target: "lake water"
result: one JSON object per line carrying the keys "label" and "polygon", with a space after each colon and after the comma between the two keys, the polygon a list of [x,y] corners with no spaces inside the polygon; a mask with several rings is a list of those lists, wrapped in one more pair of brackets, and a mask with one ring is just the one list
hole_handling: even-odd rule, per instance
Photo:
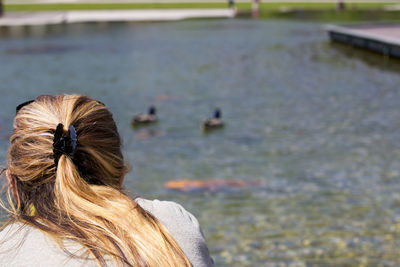
{"label": "lake water", "polygon": [[[105,103],[113,113],[124,141],[124,152],[132,170],[125,180],[125,186],[143,197],[173,200],[182,204],[199,219],[214,259],[218,266],[271,266],[338,265],[398,266],[400,262],[400,73],[399,61],[337,45],[330,44],[321,24],[283,21],[234,20],[230,19],[157,23],[111,24],[83,24],[3,30],[0,34],[0,104],[3,108],[0,114],[0,160],[4,164],[15,106],[40,94],[79,93],[88,95]],[[164,182],[176,179],[217,179],[259,181],[261,185],[211,192],[180,193],[164,189]],[[149,105],[156,105],[160,122],[150,128],[132,129],[129,123],[133,115],[145,111]],[[226,128],[204,135],[200,128],[201,120],[210,116],[215,107],[221,107]]]}

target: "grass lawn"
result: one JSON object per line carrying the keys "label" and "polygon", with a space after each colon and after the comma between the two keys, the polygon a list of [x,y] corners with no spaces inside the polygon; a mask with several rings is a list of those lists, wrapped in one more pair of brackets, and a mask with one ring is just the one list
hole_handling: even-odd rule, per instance
{"label": "grass lawn", "polygon": [[[265,19],[272,18],[302,19],[311,20],[334,21],[400,21],[400,12],[386,12],[382,10],[385,5],[394,4],[393,2],[357,3],[346,1],[346,12],[336,12],[336,3],[329,3],[323,2],[319,3],[299,2],[268,3],[260,1],[260,17]],[[172,9],[227,8],[227,0],[226,3],[222,2],[218,3],[213,2],[207,3],[146,3],[104,3],[94,4],[90,3],[52,4],[5,4],[5,12],[57,11],[80,10],[127,10],[150,9]],[[250,1],[246,3],[237,3],[236,6],[239,12],[239,16],[249,16],[251,8]],[[287,10],[287,12],[281,12],[281,10]]]}
{"label": "grass lawn", "polygon": [[260,18],[265,19],[284,19],[307,20],[312,21],[335,22],[344,22],[348,23],[353,22],[400,22],[400,11],[396,11],[386,12],[382,10],[363,10],[338,12],[335,10],[298,10],[290,12],[284,13],[263,12],[262,9],[260,13]]}

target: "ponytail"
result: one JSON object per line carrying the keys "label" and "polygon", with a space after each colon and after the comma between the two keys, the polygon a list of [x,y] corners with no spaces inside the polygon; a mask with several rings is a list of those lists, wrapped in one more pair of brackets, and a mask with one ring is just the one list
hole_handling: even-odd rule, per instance
{"label": "ponytail", "polygon": [[[106,266],[104,255],[110,255],[114,260],[122,265],[139,266],[144,262],[149,266],[191,266],[179,246],[165,227],[130,198],[117,189],[111,187],[88,184],[80,175],[72,161],[68,156],[62,155],[58,162],[54,192],[57,209],[65,212],[65,216],[69,221],[68,225],[69,229],[64,229],[65,232],[80,232],[81,236],[72,236],[68,233],[65,237],[72,239],[86,246],[101,266]],[[170,253],[164,253],[169,250],[178,252],[180,257]]]}
{"label": "ponytail", "polygon": [[[69,252],[70,255],[95,260],[99,266],[106,266],[111,259],[119,266],[190,266],[189,261],[178,244],[166,228],[153,216],[142,208],[121,190],[120,183],[126,169],[120,148],[122,144],[111,114],[103,104],[83,96],[63,96],[44,96],[21,108],[14,121],[14,132],[10,140],[8,169],[17,182],[17,205],[10,200],[10,213],[15,219],[38,228],[53,238],[62,249],[69,251],[64,241],[70,239],[83,246],[83,253],[79,255]],[[65,125],[73,125],[73,129],[69,127],[68,135],[64,136],[62,123],[55,126],[55,120],[60,120]],[[62,145],[68,146],[64,152]],[[53,135],[49,129],[55,129]],[[32,156],[33,147],[35,157]],[[75,146],[71,150],[70,145]]]}

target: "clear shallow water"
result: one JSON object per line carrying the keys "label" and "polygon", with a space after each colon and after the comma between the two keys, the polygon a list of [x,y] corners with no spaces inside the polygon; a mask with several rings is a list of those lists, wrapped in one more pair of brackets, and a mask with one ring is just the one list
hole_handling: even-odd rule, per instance
{"label": "clear shallow water", "polygon": [[[40,94],[81,93],[103,101],[113,112],[123,139],[126,158],[133,167],[125,181],[125,186],[143,197],[176,200],[199,218],[217,266],[275,266],[279,264],[336,266],[341,265],[399,266],[400,222],[400,119],[399,62],[329,43],[320,24],[278,21],[208,20],[170,23],[128,24],[83,24],[26,29],[11,33],[3,31],[0,36],[0,85],[2,110],[0,116],[0,160],[4,163],[15,106]],[[179,193],[166,190],[163,183],[175,179],[217,179],[260,180],[262,186],[210,193]],[[132,115],[146,110],[151,103],[158,107],[160,122],[150,128],[156,136],[148,136],[145,130],[134,130],[129,126]],[[221,107],[227,128],[204,136],[200,130],[200,123],[216,106]]]}

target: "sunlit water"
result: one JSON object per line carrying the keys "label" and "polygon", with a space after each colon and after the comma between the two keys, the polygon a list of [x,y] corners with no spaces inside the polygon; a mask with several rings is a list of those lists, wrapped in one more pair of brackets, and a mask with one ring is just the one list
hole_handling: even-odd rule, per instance
{"label": "sunlit water", "polygon": [[[391,59],[330,44],[320,24],[280,21],[208,20],[166,23],[120,24],[83,24],[3,31],[0,40],[0,104],[2,108],[0,115],[0,160],[4,163],[15,106],[40,94],[81,93],[102,101],[111,109],[124,141],[124,153],[132,168],[125,181],[125,187],[144,197],[173,200],[182,204],[199,219],[214,259],[218,266],[274,266],[279,264],[339,266],[344,265],[396,266],[400,264],[400,63]],[[164,189],[164,182],[176,179],[218,179],[260,180],[262,185],[215,192],[179,193]],[[145,111],[152,103],[158,108],[160,122],[149,129],[131,129],[130,122],[133,115]],[[214,107],[220,107],[227,126],[222,130],[205,135],[200,130],[200,121],[211,115]]]}

